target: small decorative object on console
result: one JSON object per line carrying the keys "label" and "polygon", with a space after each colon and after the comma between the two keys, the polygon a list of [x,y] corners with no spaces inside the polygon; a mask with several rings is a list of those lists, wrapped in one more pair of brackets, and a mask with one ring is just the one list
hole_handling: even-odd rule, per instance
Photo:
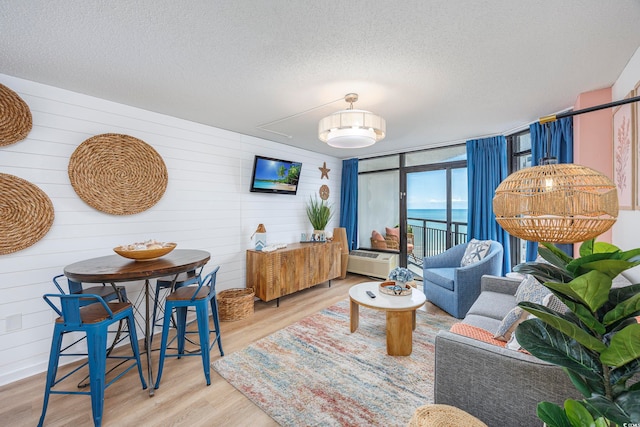
{"label": "small decorative object on console", "polygon": [[288,244],[284,243],[278,243],[269,245],[263,247],[261,251],[264,252],[272,252],[279,249],[286,248]]}

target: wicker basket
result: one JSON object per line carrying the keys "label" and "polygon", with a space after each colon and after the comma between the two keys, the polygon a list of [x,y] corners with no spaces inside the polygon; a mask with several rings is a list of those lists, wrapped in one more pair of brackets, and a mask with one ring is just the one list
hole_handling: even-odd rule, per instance
{"label": "wicker basket", "polygon": [[219,318],[222,321],[231,321],[244,319],[252,315],[254,311],[254,296],[255,294],[253,288],[236,288],[220,291],[217,295]]}

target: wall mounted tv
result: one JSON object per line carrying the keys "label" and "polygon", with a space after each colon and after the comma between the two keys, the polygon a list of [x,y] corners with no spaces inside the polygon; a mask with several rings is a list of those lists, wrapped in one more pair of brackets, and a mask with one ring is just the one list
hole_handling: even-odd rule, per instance
{"label": "wall mounted tv", "polygon": [[255,157],[252,177],[250,191],[254,192],[284,194],[296,194],[301,170],[302,163],[260,156],[256,155]]}

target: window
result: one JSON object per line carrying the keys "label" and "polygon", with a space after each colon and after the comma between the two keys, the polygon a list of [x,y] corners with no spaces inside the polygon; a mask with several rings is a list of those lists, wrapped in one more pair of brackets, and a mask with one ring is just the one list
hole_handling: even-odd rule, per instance
{"label": "window", "polygon": [[[507,136],[507,155],[510,160],[509,169],[510,174],[522,169],[532,166],[531,139],[530,132],[527,128],[526,130]],[[514,236],[510,236],[511,254],[511,258],[512,266],[522,263],[526,261],[526,241]]]}

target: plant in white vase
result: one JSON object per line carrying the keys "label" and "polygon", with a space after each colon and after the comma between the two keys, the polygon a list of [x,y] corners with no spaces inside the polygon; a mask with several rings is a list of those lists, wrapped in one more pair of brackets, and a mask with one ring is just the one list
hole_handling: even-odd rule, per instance
{"label": "plant in white vase", "polygon": [[311,224],[315,231],[324,231],[328,223],[334,215],[330,205],[323,200],[319,200],[317,196],[314,198],[310,197],[310,199],[306,206],[306,213]]}

